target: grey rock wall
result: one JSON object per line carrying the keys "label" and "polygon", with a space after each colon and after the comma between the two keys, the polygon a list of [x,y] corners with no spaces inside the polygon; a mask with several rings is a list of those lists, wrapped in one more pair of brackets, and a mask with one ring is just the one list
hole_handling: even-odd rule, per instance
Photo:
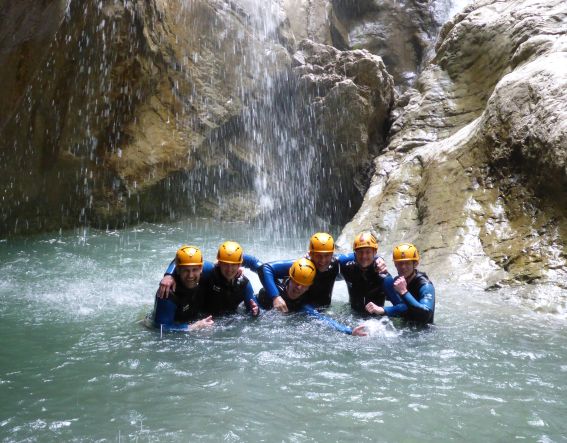
{"label": "grey rock wall", "polygon": [[320,199],[336,208],[346,204],[340,200],[342,195],[353,196],[348,205],[357,208],[368,185],[368,173],[371,167],[371,160],[384,148],[388,122],[395,95],[393,78],[387,71],[381,58],[365,50],[340,51],[333,47],[315,43],[309,40],[303,40],[293,58],[293,70],[299,80],[299,100],[307,118],[313,119],[315,135],[314,142],[317,146],[322,158],[317,178],[323,191]]}
{"label": "grey rock wall", "polygon": [[331,33],[333,40],[333,44],[340,49],[365,49],[381,57],[398,86],[404,88],[412,84],[426,57],[428,49],[442,24],[438,22],[435,12],[435,1],[412,0],[403,2],[396,1],[358,0],[332,0],[333,9],[330,18]]}
{"label": "grey rock wall", "polygon": [[440,278],[466,280],[485,286],[531,282],[551,282],[567,288],[567,176],[565,166],[567,147],[566,101],[567,71],[565,45],[567,34],[567,3],[556,0],[543,2],[531,0],[483,1],[474,3],[442,29],[435,57],[418,80],[417,88],[400,98],[386,154],[376,159],[376,172],[358,215],[344,229],[341,241],[344,245],[360,229],[375,229],[380,234],[385,252],[397,241],[414,241],[423,252],[423,265]]}

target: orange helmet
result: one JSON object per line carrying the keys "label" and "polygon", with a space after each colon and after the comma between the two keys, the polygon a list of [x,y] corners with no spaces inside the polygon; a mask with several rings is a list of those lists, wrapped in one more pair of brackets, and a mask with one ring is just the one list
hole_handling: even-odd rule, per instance
{"label": "orange helmet", "polygon": [[316,252],[323,253],[334,253],[334,240],[332,236],[328,233],[318,232],[312,236],[310,240],[309,249],[310,253]]}
{"label": "orange helmet", "polygon": [[219,247],[217,255],[217,261],[230,264],[241,264],[243,261],[243,251],[241,247],[237,242],[231,241],[227,241],[222,244]]}
{"label": "orange helmet", "polygon": [[203,266],[203,259],[202,254],[199,248],[192,246],[183,245],[180,249],[177,250],[176,255],[175,261],[177,266]]}
{"label": "orange helmet", "polygon": [[353,244],[353,251],[362,248],[372,248],[376,250],[378,249],[378,244],[375,236],[368,232],[362,232],[355,237]]}
{"label": "orange helmet", "polygon": [[419,253],[417,249],[413,244],[409,243],[402,243],[394,247],[393,252],[393,262],[408,261],[419,261]]}
{"label": "orange helmet", "polygon": [[316,274],[316,268],[313,262],[308,259],[304,258],[300,258],[293,263],[289,270],[289,275],[292,280],[298,285],[304,286],[308,286],[312,285],[314,279]]}

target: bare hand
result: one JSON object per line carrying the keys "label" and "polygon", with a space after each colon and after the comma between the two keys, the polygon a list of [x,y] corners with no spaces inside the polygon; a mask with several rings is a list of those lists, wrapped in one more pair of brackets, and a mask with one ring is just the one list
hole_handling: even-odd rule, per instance
{"label": "bare hand", "polygon": [[379,274],[386,274],[388,273],[387,266],[385,261],[382,257],[378,257],[375,261],[375,268]]}
{"label": "bare hand", "polygon": [[352,335],[355,336],[365,336],[369,335],[365,332],[365,326],[363,325],[359,325],[352,330]]}
{"label": "bare hand", "polygon": [[372,314],[383,315],[384,315],[385,312],[383,308],[377,305],[372,302],[369,302],[365,307],[366,311]]}
{"label": "bare hand", "polygon": [[402,295],[409,291],[407,291],[407,283],[404,277],[400,276],[395,279],[395,280],[393,284],[394,289],[401,295]]}
{"label": "bare hand", "polygon": [[205,318],[196,322],[191,325],[190,324],[189,330],[198,330],[206,328],[211,327],[213,326],[214,322],[212,319],[212,316],[209,316]]}
{"label": "bare hand", "polygon": [[253,316],[257,316],[259,313],[259,308],[256,302],[252,299],[251,299],[249,303],[249,306]]}
{"label": "bare hand", "polygon": [[174,278],[170,275],[165,275],[160,282],[158,292],[157,294],[159,298],[168,298],[168,297],[170,293],[171,292],[175,291],[176,287],[176,283]]}
{"label": "bare hand", "polygon": [[273,299],[273,308],[280,312],[286,313],[288,312],[288,308],[284,300],[281,296],[279,296]]}

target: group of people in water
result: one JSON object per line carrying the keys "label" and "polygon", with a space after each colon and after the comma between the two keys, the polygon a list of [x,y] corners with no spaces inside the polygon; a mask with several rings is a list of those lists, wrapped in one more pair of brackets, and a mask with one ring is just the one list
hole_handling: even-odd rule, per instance
{"label": "group of people in water", "polygon": [[[398,274],[394,278],[388,271],[384,259],[377,255],[378,243],[373,233],[363,232],[354,237],[352,254],[336,254],[333,237],[329,233],[318,232],[311,237],[308,254],[296,260],[286,260],[264,263],[252,256],[244,253],[242,248],[237,242],[227,241],[221,244],[218,250],[216,263],[205,261],[200,249],[195,246],[182,246],[167,269],[156,294],[154,309],[147,319],[156,327],[168,331],[188,331],[211,327],[214,323],[213,317],[235,313],[242,302],[251,316],[258,316],[262,310],[275,310],[283,313],[292,312],[301,312],[318,319],[341,332],[357,336],[367,336],[365,325],[351,328],[319,312],[330,305],[335,281],[340,274],[346,281],[351,309],[358,313],[375,316],[401,317],[413,323],[430,324],[434,322],[435,292],[433,285],[425,273],[418,271],[419,253],[416,247],[408,242],[399,244],[393,248],[393,260]],[[256,296],[249,280],[243,273],[241,267],[249,269],[258,274],[263,287]],[[387,299],[392,306],[384,306]]]}

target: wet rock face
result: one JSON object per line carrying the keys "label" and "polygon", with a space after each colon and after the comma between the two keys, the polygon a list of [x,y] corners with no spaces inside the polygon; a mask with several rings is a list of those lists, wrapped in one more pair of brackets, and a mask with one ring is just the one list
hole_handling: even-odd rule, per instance
{"label": "wet rock face", "polygon": [[[1,19],[10,26],[3,27],[1,76],[10,94],[2,96],[6,110],[1,120],[0,181],[3,191],[0,224],[1,235],[69,227],[81,224],[117,227],[142,220],[153,220],[193,213],[233,219],[253,219],[265,211],[292,206],[300,193],[308,192],[311,200],[305,204],[305,217],[312,217],[314,211],[344,223],[360,200],[367,181],[368,160],[383,147],[386,121],[393,99],[393,84],[380,59],[363,51],[343,52],[321,45],[303,43],[294,74],[291,70],[291,55],[297,47],[296,37],[307,36],[321,42],[330,42],[328,19],[330,2],[291,0],[277,4],[227,0],[102,2],[73,0],[11,3],[2,9]],[[260,206],[258,192],[278,187]],[[349,211],[337,210],[337,201],[350,207]],[[299,20],[303,9],[306,21]]]}
{"label": "wet rock face", "polygon": [[388,70],[393,76],[397,85],[402,85],[406,86],[412,83],[425,57],[427,49],[441,24],[437,23],[432,8],[433,2],[414,0],[404,2],[394,1],[360,0],[333,0],[333,13],[331,17],[331,31],[334,45],[340,49],[366,49],[372,53],[381,56]]}
{"label": "wet rock face", "polygon": [[[250,32],[254,17],[234,2],[217,0],[192,2],[152,0],[121,3],[92,1],[10,2],[2,6],[0,19],[9,26],[2,26],[1,76],[8,95],[3,94],[1,127],[0,181],[3,191],[0,224],[1,235],[71,226],[81,223],[118,226],[131,221],[158,218],[194,208],[195,199],[189,198],[193,190],[187,183],[187,173],[199,163],[216,170],[227,161],[208,154],[210,140],[217,136],[220,128],[230,131],[232,123],[242,112],[243,107],[263,95],[270,72],[289,68],[289,54],[277,40],[277,31],[272,39]],[[253,55],[267,52],[271,55],[260,60]]]}
{"label": "wet rock face", "polygon": [[44,47],[49,45],[64,18],[67,4],[67,0],[54,0],[40,2],[8,1],[1,7],[0,22],[0,76],[9,87],[5,87],[0,95],[0,107],[3,111],[0,115],[0,130],[4,127],[23,97],[25,89],[38,67],[45,59]]}
{"label": "wet rock face", "polygon": [[500,1],[483,0],[469,7],[443,28],[434,60],[419,78],[416,89],[408,92],[399,100],[386,154],[376,159],[376,172],[359,213],[345,229],[340,241],[346,244],[358,230],[374,228],[379,232],[385,251],[398,241],[414,241],[422,251],[422,267],[440,279],[470,280],[485,286],[531,282],[550,282],[567,288],[567,206],[561,202],[567,201],[567,110],[565,106],[567,86],[567,3],[557,0],[542,2],[532,0]]}
{"label": "wet rock face", "polygon": [[299,42],[304,39],[309,39],[318,43],[332,45],[331,30],[329,24],[329,18],[332,12],[332,7],[331,0],[283,0],[283,8],[290,23],[290,28],[295,40]]}
{"label": "wet rock face", "polygon": [[320,200],[330,205],[327,212],[332,213],[341,195],[350,195],[354,198],[348,205],[355,208],[359,206],[362,196],[368,185],[368,176],[371,160],[385,146],[385,136],[389,113],[394,101],[394,82],[381,59],[365,50],[349,51],[339,51],[333,47],[315,43],[309,40],[305,40],[300,43],[298,52],[293,55],[293,71],[299,79],[299,100],[308,120],[312,120],[316,146],[321,157],[320,173],[318,175],[322,192]]}

